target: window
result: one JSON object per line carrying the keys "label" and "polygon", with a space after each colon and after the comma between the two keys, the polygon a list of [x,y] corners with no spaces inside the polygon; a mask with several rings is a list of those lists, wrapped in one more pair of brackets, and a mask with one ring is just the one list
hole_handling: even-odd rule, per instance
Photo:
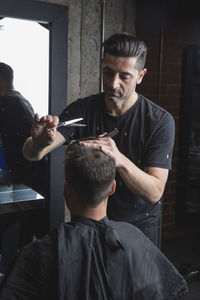
{"label": "window", "polygon": [[0,20],[0,61],[10,65],[14,71],[14,88],[22,94],[32,105],[35,112],[39,113],[40,117],[48,114],[48,97],[49,67],[49,30],[38,23],[39,22],[12,18],[4,18]]}

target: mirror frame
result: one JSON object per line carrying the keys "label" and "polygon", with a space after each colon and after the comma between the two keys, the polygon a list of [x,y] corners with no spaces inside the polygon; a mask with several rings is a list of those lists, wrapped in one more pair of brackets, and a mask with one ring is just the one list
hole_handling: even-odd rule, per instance
{"label": "mirror frame", "polygon": [[[49,44],[49,114],[59,115],[67,104],[67,60],[68,52],[67,54],[68,44],[68,8],[65,6],[32,0],[21,0],[19,1],[13,0],[0,1],[0,17],[10,17],[35,21],[49,28],[50,37]],[[48,230],[57,227],[60,223],[64,221],[64,198],[63,193],[64,171],[63,165],[64,153],[64,147],[60,147],[49,154],[49,196],[46,200],[46,205],[48,216]]]}

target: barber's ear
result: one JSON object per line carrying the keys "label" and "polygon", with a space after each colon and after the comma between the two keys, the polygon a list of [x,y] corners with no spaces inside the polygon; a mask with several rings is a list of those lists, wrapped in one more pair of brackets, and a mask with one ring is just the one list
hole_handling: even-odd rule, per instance
{"label": "barber's ear", "polygon": [[108,196],[112,196],[110,195],[114,194],[116,186],[116,182],[114,179],[112,184],[111,189]]}
{"label": "barber's ear", "polygon": [[142,82],[143,78],[147,72],[147,69],[145,68],[142,70],[141,70],[138,76],[137,80],[137,84],[140,84]]}

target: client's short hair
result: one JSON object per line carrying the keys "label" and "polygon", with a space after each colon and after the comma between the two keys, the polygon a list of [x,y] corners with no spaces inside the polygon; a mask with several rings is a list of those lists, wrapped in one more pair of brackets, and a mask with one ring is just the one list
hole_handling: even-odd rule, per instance
{"label": "client's short hair", "polygon": [[73,190],[78,198],[84,205],[88,206],[95,207],[103,201],[107,197],[112,185],[115,176],[116,168],[114,159],[108,156],[99,149],[87,146],[81,146],[79,143],[80,140],[76,140],[78,141],[73,142],[66,147],[65,154],[65,178],[73,189]]}

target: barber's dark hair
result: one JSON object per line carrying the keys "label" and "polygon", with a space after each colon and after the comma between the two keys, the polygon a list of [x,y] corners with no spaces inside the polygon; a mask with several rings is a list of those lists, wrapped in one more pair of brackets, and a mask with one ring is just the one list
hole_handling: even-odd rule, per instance
{"label": "barber's dark hair", "polygon": [[105,40],[103,44],[104,50],[104,58],[106,53],[117,57],[136,57],[137,59],[136,68],[140,71],[144,68],[146,60],[147,51],[147,47],[145,43],[144,42],[137,39],[137,38],[130,34],[125,32],[120,33],[116,34],[110,36],[109,38]]}
{"label": "barber's dark hair", "polygon": [[14,73],[12,68],[8,65],[2,62],[0,62],[0,77],[1,77],[8,83],[12,84],[13,82],[13,73]]}
{"label": "barber's dark hair", "polygon": [[78,143],[79,139],[78,141],[73,142],[66,147],[65,154],[65,178],[71,186],[77,197],[81,201],[83,205],[92,207],[96,207],[98,205],[107,197],[112,185],[115,175],[116,170],[115,163],[114,159],[108,156],[99,149],[86,146],[82,146]]}

